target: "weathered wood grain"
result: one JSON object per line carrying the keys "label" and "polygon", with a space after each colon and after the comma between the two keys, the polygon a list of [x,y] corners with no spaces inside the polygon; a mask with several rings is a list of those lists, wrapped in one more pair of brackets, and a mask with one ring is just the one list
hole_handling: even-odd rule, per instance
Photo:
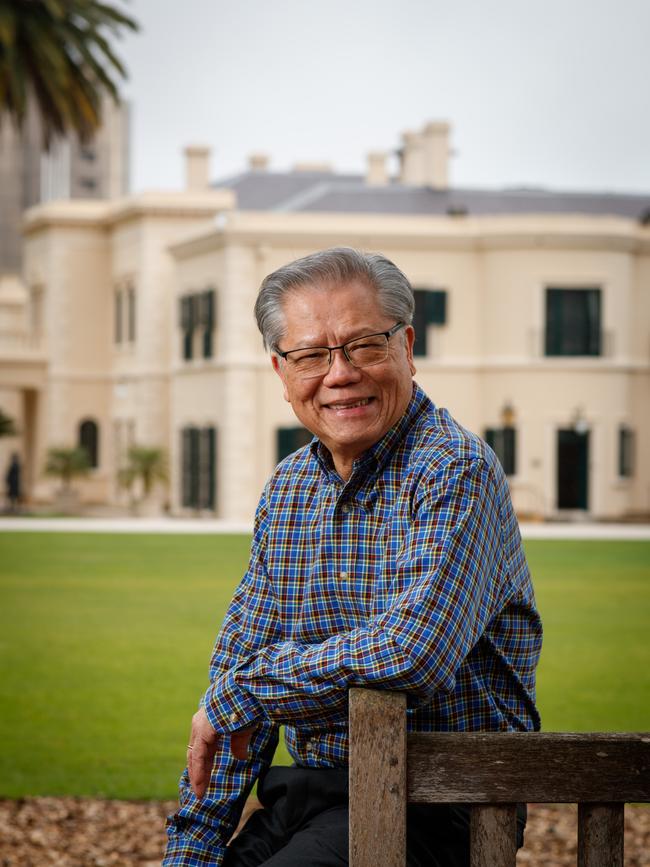
{"label": "weathered wood grain", "polygon": [[349,695],[350,757],[350,805],[349,814],[350,840],[349,867],[403,867],[406,861],[406,740],[405,714],[406,697],[402,694],[352,688]]}
{"label": "weathered wood grain", "polygon": [[473,806],[471,813],[470,838],[471,867],[516,867],[516,804],[493,806]]}
{"label": "weathered wood grain", "polygon": [[406,700],[404,694],[355,689],[350,691],[350,867],[403,867],[406,862],[406,803],[472,803],[471,867],[514,867],[516,850],[516,802],[579,803],[579,867],[623,867],[623,829],[624,801],[650,801],[650,733],[435,733],[406,735]]}
{"label": "weathered wood grain", "polygon": [[578,867],[623,867],[624,851],[624,805],[620,803],[608,804],[578,804]]}
{"label": "weathered wood grain", "polygon": [[581,802],[650,801],[650,734],[644,733],[433,733],[408,735],[408,801],[423,803],[452,802],[487,803],[538,802],[559,803]]}

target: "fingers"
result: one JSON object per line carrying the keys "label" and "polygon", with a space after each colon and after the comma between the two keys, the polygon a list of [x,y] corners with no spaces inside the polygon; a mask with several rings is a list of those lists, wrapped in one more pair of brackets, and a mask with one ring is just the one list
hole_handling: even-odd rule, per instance
{"label": "fingers", "polygon": [[217,747],[217,741],[210,745],[204,741],[196,740],[189,751],[190,757],[190,764],[188,766],[191,787],[197,798],[201,799],[204,795],[210,779],[213,762]]}
{"label": "fingers", "polygon": [[230,738],[230,747],[232,755],[237,759],[244,760],[248,759],[248,749],[254,730],[254,726],[231,733]]}

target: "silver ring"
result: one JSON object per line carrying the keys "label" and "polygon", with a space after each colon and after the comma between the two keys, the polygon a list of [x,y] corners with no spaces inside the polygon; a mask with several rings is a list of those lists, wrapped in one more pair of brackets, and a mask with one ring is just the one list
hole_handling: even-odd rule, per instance
{"label": "silver ring", "polygon": [[187,745],[187,749],[192,750],[193,748],[194,747],[190,744],[191,745]]}

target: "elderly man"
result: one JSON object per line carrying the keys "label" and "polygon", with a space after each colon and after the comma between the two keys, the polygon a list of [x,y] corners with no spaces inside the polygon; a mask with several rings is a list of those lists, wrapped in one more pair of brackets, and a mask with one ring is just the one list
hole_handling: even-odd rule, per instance
{"label": "elderly man", "polygon": [[[311,443],[283,460],[270,477],[258,505],[249,567],[231,603],[212,655],[209,686],[192,721],[187,770],[181,780],[180,809],[169,819],[166,865],[226,865],[230,867],[332,867],[347,864],[347,696],[352,685],[407,692],[411,731],[526,731],[540,728],[535,702],[535,671],[541,647],[541,625],[504,473],[491,449],[430,400],[413,381],[413,292],[405,275],[385,257],[339,247],[312,255],[279,269],[264,280],[256,304],[257,321],[283,389],[299,421],[315,435]],[[408,862],[411,867],[468,865],[468,810],[451,806],[411,806],[408,817]],[[227,845],[254,781],[262,804],[232,843]],[[270,768],[281,724],[294,766]]]}

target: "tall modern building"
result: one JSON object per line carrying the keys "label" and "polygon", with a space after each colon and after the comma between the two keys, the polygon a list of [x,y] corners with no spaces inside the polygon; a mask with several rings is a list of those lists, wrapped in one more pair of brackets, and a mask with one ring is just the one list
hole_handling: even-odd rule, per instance
{"label": "tall modern building", "polygon": [[57,199],[107,199],[125,195],[129,188],[129,110],[125,104],[117,106],[108,99],[104,106],[102,126],[89,144],[82,144],[74,134],[55,141],[48,152],[43,149],[42,128],[36,109],[31,105],[22,130],[18,130],[6,119],[0,127],[0,274],[21,272],[22,220],[26,209],[41,202]]}
{"label": "tall modern building", "polygon": [[343,244],[384,253],[409,275],[416,293],[416,379],[436,404],[446,406],[460,422],[489,441],[503,462],[519,514],[556,519],[648,517],[650,510],[650,390],[650,195],[457,188],[448,179],[449,126],[432,122],[421,131],[404,135],[391,173],[387,154],[372,153],[364,175],[340,175],[324,166],[302,165],[278,173],[259,153],[239,175],[210,185],[207,148],[188,148],[186,191],[128,196],[119,200],[54,201],[31,208],[27,215],[23,281],[29,292],[22,319],[22,349],[9,352],[0,339],[0,408],[16,407],[23,437],[16,441],[26,467],[29,494],[35,502],[53,497],[53,484],[42,472],[48,446],[82,444],[91,456],[92,473],[77,485],[87,503],[125,503],[117,477],[131,443],[160,447],[169,455],[170,481],[158,498],[174,514],[201,514],[250,521],[261,487],[279,459],[309,439],[286,404],[251,314],[258,287],[266,274],[294,258],[325,247]]}

